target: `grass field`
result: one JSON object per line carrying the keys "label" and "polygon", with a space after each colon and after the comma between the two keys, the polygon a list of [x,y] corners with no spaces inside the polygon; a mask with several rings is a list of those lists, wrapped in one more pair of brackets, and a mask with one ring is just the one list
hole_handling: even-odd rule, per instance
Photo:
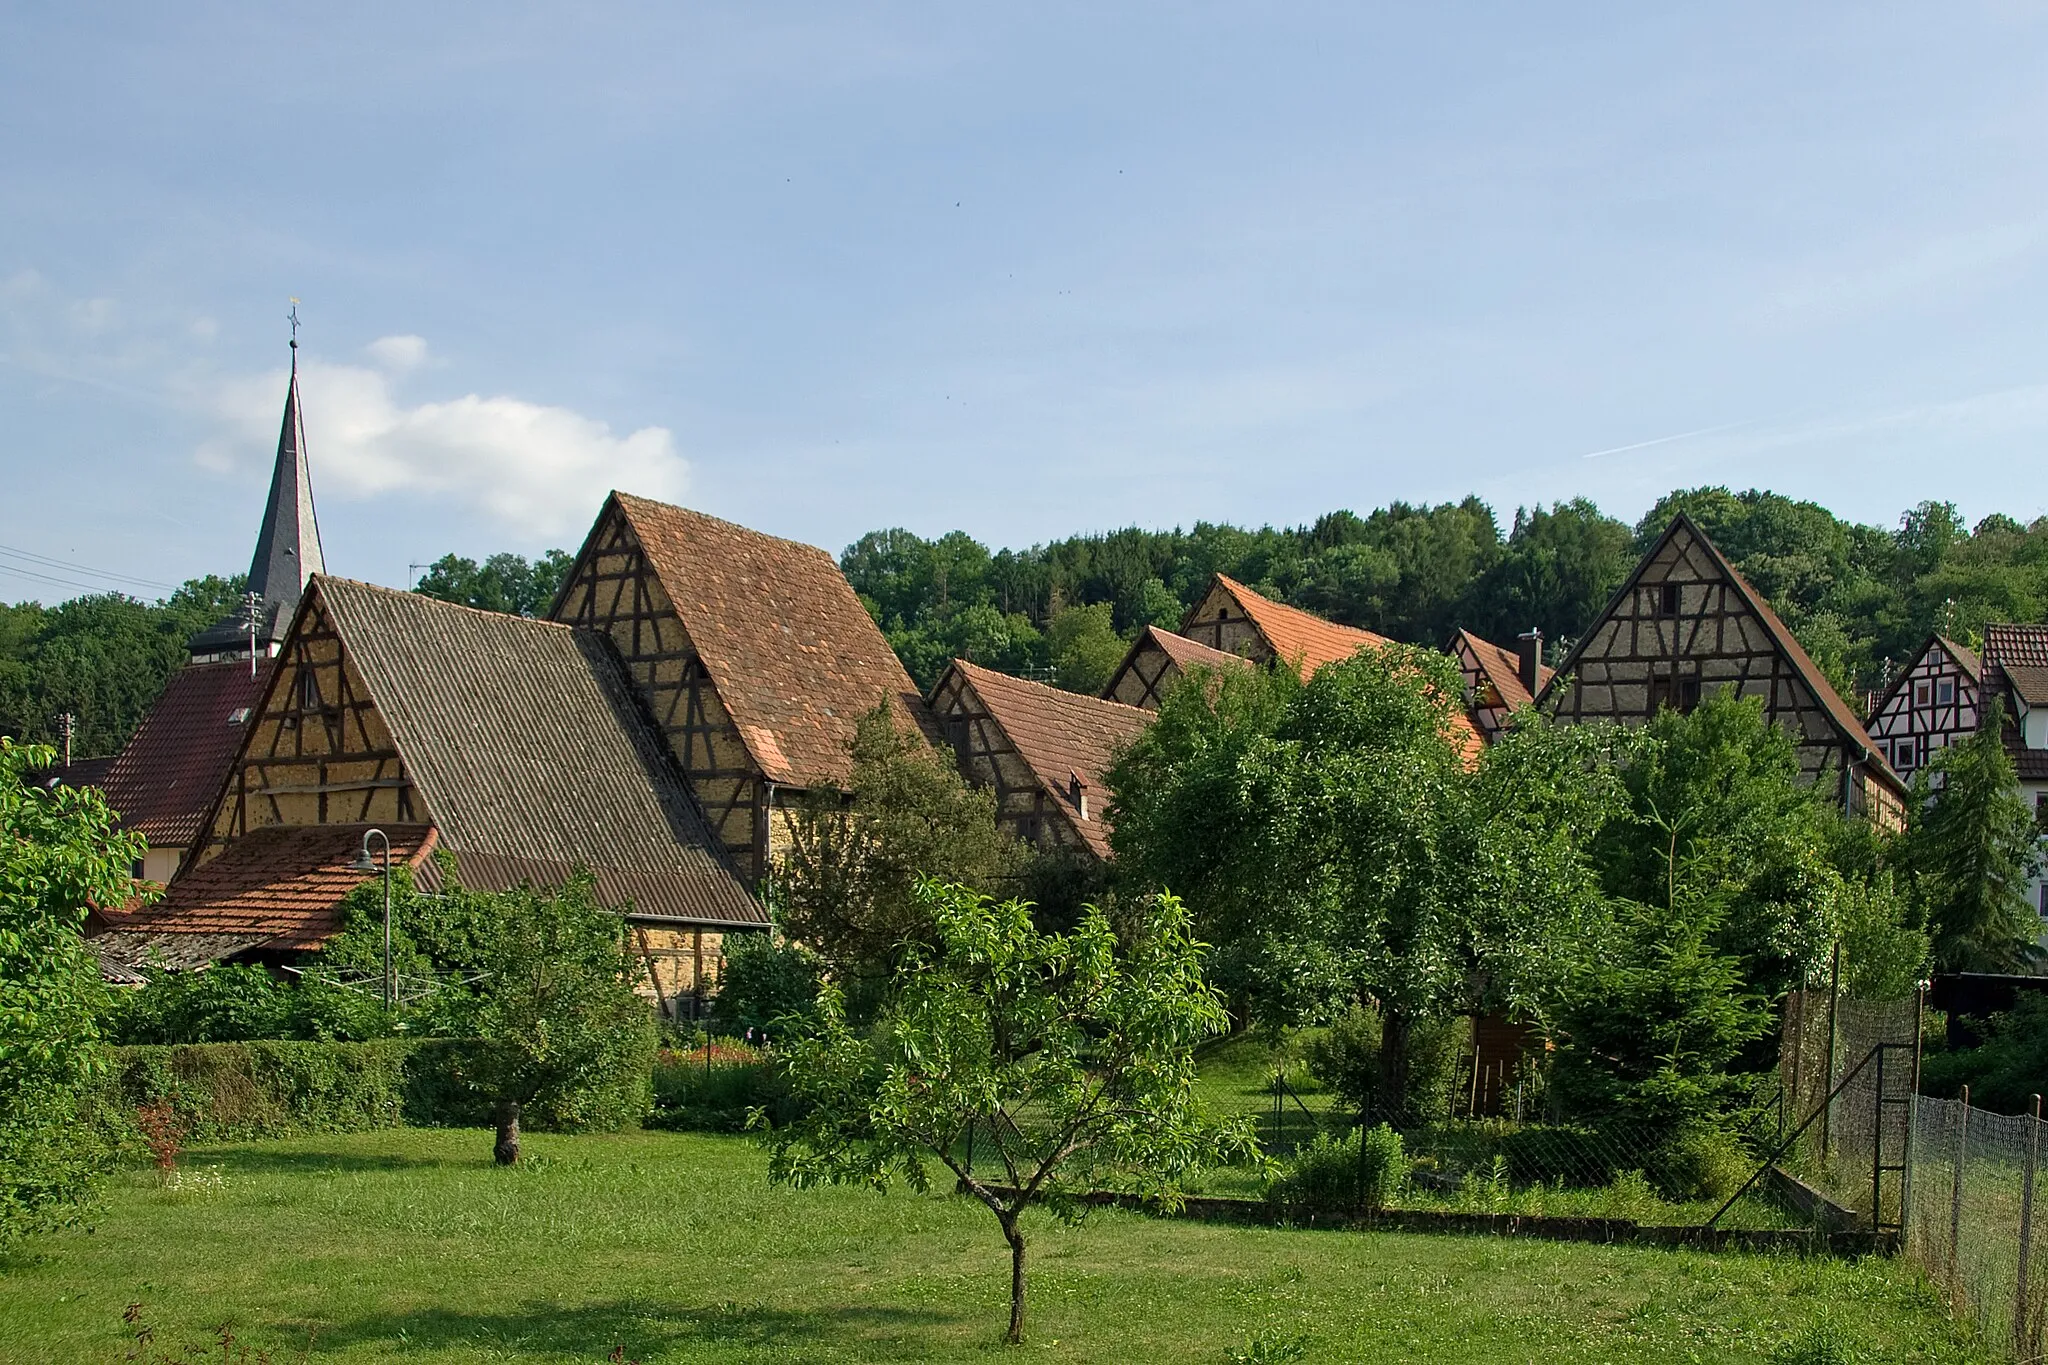
{"label": "grass field", "polygon": [[[704,1362],[954,1360],[1002,1355],[1007,1257],[988,1215],[959,1197],[770,1188],[760,1149],[743,1139],[652,1133],[610,1137],[531,1137],[523,1168],[493,1169],[484,1132],[406,1130],[192,1151],[172,1188],[151,1171],[121,1175],[94,1227],[42,1239],[0,1267],[0,1361],[120,1361],[133,1343],[120,1317],[139,1302],[162,1350],[193,1360],[223,1322],[250,1348],[319,1361],[583,1361]],[[1109,1211],[1072,1230],[1042,1219],[1035,1227],[1029,1359],[1086,1361],[1690,1362],[1979,1361],[1953,1338],[1938,1304],[1896,1265],[1463,1238],[1227,1228]]]}

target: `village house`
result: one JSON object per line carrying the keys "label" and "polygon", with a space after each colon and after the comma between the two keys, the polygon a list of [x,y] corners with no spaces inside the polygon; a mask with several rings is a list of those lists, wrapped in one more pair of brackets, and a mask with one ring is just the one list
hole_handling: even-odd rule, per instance
{"label": "village house", "polygon": [[193,856],[159,905],[128,918],[95,941],[104,961],[131,966],[150,958],[188,967],[227,956],[270,961],[319,947],[338,928],[338,903],[363,877],[350,868],[372,826],[389,836],[394,860],[415,868],[416,884],[430,892],[442,884],[444,859],[465,889],[560,885],[579,869],[591,873],[600,902],[626,909],[654,991],[667,1010],[692,1009],[712,987],[723,932],[766,929],[767,916],[703,818],[658,730],[651,724],[608,636],[591,630],[469,608],[322,574],[309,584],[202,828]]}
{"label": "village house", "polygon": [[[2048,625],[1998,624],[1986,626],[1981,653],[1940,635],[1933,635],[1873,705],[1869,729],[1878,747],[1906,777],[1930,764],[1944,748],[1976,732],[1985,724],[1993,700],[2001,702],[2004,718],[2001,737],[2026,801],[2035,811],[2037,828],[2048,838]],[[2048,881],[2038,871],[2027,892],[2037,910],[2048,922]]]}
{"label": "village house", "polygon": [[1482,738],[1489,744],[1497,738],[1515,712],[1533,705],[1534,699],[1549,682],[1555,671],[1543,665],[1543,640],[1540,633],[1533,630],[1519,637],[1517,650],[1508,650],[1463,629],[1456,630],[1445,650],[1456,658],[1465,680],[1468,711]]}
{"label": "village house", "polygon": [[1561,725],[1603,721],[1640,726],[1665,706],[1686,713],[1710,692],[1724,687],[1761,700],[1766,716],[1787,730],[1795,743],[1802,779],[1830,790],[1843,807],[1895,828],[1903,823],[1906,788],[1847,703],[1840,697],[1777,614],[1690,519],[1681,514],[1665,530],[1564,660],[1536,703]]}
{"label": "village house", "polygon": [[997,825],[1028,844],[1071,850],[1103,859],[1110,857],[1107,794],[1101,778],[1120,748],[1129,744],[1151,723],[1153,713],[1116,701],[1083,695],[1001,673],[956,658],[935,686],[930,705],[965,777],[995,794]]}
{"label": "village house", "polygon": [[618,648],[637,693],[668,743],[732,863],[758,885],[789,841],[789,818],[811,793],[845,794],[851,787],[851,743],[860,717],[886,703],[902,723],[937,739],[929,712],[908,675],[829,553],[688,510],[616,492],[608,497],[552,609],[551,619],[604,632]]}

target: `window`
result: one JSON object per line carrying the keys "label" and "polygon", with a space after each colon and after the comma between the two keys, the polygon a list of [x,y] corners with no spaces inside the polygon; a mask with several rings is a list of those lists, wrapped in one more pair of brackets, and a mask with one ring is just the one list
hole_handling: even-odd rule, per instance
{"label": "window", "polygon": [[2035,813],[2037,829],[2044,835],[2048,835],[2048,792],[2036,793],[2035,802]]}
{"label": "window", "polygon": [[1944,706],[1953,704],[1955,700],[1955,683],[1953,679],[1941,679],[1936,684],[1936,703]]}
{"label": "window", "polygon": [[1908,774],[1919,765],[1918,740],[1908,736],[1895,742],[1893,763],[1898,772],[1903,775]]}
{"label": "window", "polygon": [[1697,674],[1681,674],[1676,676],[1666,673],[1652,674],[1649,682],[1648,711],[1653,716],[1661,709],[1668,707],[1682,714],[1688,714],[1698,706],[1700,695],[1700,681]]}
{"label": "window", "polygon": [[1658,586],[1656,596],[1656,614],[1661,617],[1675,617],[1680,614],[1681,600],[1680,586],[1675,583],[1665,583]]}
{"label": "window", "polygon": [[322,702],[317,673],[309,668],[301,668],[299,674],[301,710],[319,710]]}
{"label": "window", "polygon": [[1925,707],[1931,704],[1931,690],[1930,683],[1925,680],[1916,680],[1913,685],[1913,705],[1917,708]]}

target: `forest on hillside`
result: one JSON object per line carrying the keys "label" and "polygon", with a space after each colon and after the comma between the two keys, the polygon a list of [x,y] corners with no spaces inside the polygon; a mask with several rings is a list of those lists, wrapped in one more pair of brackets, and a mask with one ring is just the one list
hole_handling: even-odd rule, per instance
{"label": "forest on hillside", "polygon": [[[1364,515],[1336,510],[1298,527],[1252,529],[1208,521],[1164,532],[1131,528],[994,551],[959,530],[929,540],[902,528],[869,532],[843,551],[840,565],[917,683],[929,689],[949,658],[960,657],[1087,692],[1100,688],[1134,634],[1148,623],[1174,627],[1214,572],[1224,572],[1272,598],[1403,641],[1438,645],[1460,626],[1502,643],[1535,626],[1561,651],[1587,627],[1636,560],[1679,510],[1689,514],[1773,604],[1853,706],[1936,629],[1973,643],[1987,623],[2048,621],[2048,516],[2025,524],[1999,513],[1966,527],[1952,503],[1922,502],[1889,528],[1846,522],[1818,504],[1763,491],[1706,487],[1669,493],[1632,528],[1583,499],[1519,510],[1505,528],[1478,497],[1427,507],[1395,502]],[[234,608],[242,580],[208,576],[153,604],[114,593],[79,597],[52,607],[0,604],[0,735],[54,743],[63,714],[76,716],[75,752],[81,756],[116,753],[185,655],[184,640]],[[483,608],[531,615],[545,611],[571,559],[557,549],[531,560],[512,554],[438,560],[414,586],[418,592]]]}

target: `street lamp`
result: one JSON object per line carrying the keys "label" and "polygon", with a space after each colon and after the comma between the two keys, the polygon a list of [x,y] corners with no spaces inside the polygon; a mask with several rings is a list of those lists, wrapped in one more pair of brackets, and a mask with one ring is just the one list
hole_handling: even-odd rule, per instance
{"label": "street lamp", "polygon": [[373,836],[382,842],[382,865],[384,898],[383,915],[383,957],[384,961],[383,1002],[387,1013],[394,1008],[394,983],[392,969],[392,905],[391,848],[388,835],[378,827],[365,831],[361,849],[357,857],[349,866],[350,871],[369,873],[378,871],[378,863],[373,860],[370,841]]}

